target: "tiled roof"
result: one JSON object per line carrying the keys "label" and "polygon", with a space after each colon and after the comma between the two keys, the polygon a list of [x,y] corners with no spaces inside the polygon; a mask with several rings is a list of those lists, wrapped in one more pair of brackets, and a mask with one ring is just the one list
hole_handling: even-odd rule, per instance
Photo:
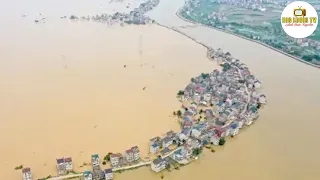
{"label": "tiled roof", "polygon": [[111,154],[110,157],[112,158],[116,158],[116,157],[120,158],[122,155],[119,153],[115,154]]}
{"label": "tiled roof", "polygon": [[113,172],[112,168],[108,168],[110,169],[105,169],[104,172],[106,174],[108,174]]}
{"label": "tiled roof", "polygon": [[153,164],[157,165],[163,162],[164,160],[162,158],[158,158],[154,160],[153,159]]}
{"label": "tiled roof", "polygon": [[64,159],[65,158],[59,158],[61,159],[57,159],[57,164],[60,164],[65,162]]}
{"label": "tiled roof", "polygon": [[63,160],[66,162],[72,162],[72,158],[70,157],[66,158]]}
{"label": "tiled roof", "polygon": [[97,154],[93,154],[95,155],[91,155],[91,157],[97,159],[95,158],[99,158],[99,155]]}
{"label": "tiled roof", "polygon": [[23,168],[22,171],[23,173],[27,173],[31,172],[31,169],[29,168]]}

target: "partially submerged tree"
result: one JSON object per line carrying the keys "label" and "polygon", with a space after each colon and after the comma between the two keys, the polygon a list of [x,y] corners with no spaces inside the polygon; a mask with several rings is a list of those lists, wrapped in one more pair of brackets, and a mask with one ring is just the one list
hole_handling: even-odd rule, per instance
{"label": "partially submerged tree", "polygon": [[219,141],[219,145],[222,146],[225,144],[226,140],[223,138],[222,137]]}
{"label": "partially submerged tree", "polygon": [[180,90],[179,90],[177,94],[179,96],[180,96],[184,95],[184,91]]}
{"label": "partially submerged tree", "polygon": [[177,112],[178,117],[181,117],[182,115],[182,113],[179,109]]}

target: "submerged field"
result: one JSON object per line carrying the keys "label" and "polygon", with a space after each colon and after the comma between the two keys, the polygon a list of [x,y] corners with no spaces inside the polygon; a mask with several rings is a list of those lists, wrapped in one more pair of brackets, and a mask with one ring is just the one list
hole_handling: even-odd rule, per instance
{"label": "submerged field", "polygon": [[286,35],[281,26],[280,22],[280,18],[283,7],[282,6],[269,3],[263,5],[266,7],[266,11],[262,11],[240,7],[234,5],[221,2],[206,0],[190,0],[180,13],[180,14],[186,18],[208,25],[250,38],[262,42],[280,50],[301,58],[309,62],[316,64],[320,64],[320,56],[319,52],[320,44],[320,31],[318,28],[310,38],[314,40],[309,42],[307,46],[298,43],[297,40]]}

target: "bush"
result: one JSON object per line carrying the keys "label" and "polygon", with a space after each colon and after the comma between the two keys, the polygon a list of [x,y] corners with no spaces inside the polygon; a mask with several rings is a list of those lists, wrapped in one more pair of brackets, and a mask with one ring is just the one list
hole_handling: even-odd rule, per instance
{"label": "bush", "polygon": [[16,165],[15,170],[19,170],[23,168],[23,165],[19,165],[21,166],[17,166]]}
{"label": "bush", "polygon": [[225,144],[226,140],[223,138],[222,137],[219,141],[219,145],[222,146]]}

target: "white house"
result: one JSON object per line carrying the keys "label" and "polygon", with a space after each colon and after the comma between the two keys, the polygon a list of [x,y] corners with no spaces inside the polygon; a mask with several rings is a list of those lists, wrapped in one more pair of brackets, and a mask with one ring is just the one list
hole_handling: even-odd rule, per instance
{"label": "white house", "polygon": [[113,172],[112,168],[108,168],[110,169],[106,169],[104,170],[105,178],[107,180],[112,180],[113,178]]}
{"label": "white house", "polygon": [[65,163],[64,158],[59,158],[61,159],[57,159],[57,163],[56,168],[57,166],[58,175],[63,175],[67,173],[66,168],[66,167]]}
{"label": "white house", "polygon": [[32,180],[32,178],[31,169],[29,168],[23,168],[22,170],[23,176],[23,180]]}
{"label": "white house", "polygon": [[148,150],[152,153],[156,153],[159,152],[160,146],[156,143],[154,143],[150,145],[150,149]]}
{"label": "white house", "polygon": [[257,90],[258,89],[261,87],[261,82],[257,80],[255,80],[254,82],[254,86]]}
{"label": "white house", "polygon": [[213,96],[209,93],[207,93],[203,96],[204,100],[204,101],[209,102],[211,100],[211,96]]}
{"label": "white house", "polygon": [[229,126],[228,125],[225,129],[225,136],[229,136],[231,131],[231,130]]}
{"label": "white house", "polygon": [[245,124],[249,126],[253,123],[253,119],[254,118],[250,117],[250,115],[246,115]]}
{"label": "white house", "polygon": [[242,128],[245,121],[243,118],[239,119],[238,121],[239,125],[238,123],[239,128]]}
{"label": "white house", "polygon": [[124,156],[128,162],[133,162],[134,160],[134,155],[132,149],[131,148],[127,150],[126,150],[124,154]]}
{"label": "white house", "polygon": [[91,162],[92,166],[99,166],[100,161],[99,160],[99,155],[97,154],[95,154],[91,156]]}
{"label": "white house", "polygon": [[214,145],[219,145],[220,138],[215,134],[213,134],[210,139],[210,142]]}
{"label": "white house", "polygon": [[171,138],[167,136],[166,137],[162,139],[163,144],[163,148],[167,147],[173,144],[173,142],[172,138]]}
{"label": "white house", "polygon": [[66,158],[64,158],[65,165],[66,171],[70,171],[69,172],[73,170],[73,167],[72,158],[70,157]]}
{"label": "white house", "polygon": [[156,158],[158,159],[153,160],[151,164],[151,169],[156,172],[158,173],[159,172],[165,169],[166,167],[166,161],[161,158]]}
{"label": "white house", "polygon": [[83,179],[86,180],[93,180],[93,176],[91,172],[89,171],[85,171],[83,174]]}
{"label": "white house", "polygon": [[119,153],[115,154],[111,154],[110,156],[110,159],[112,167],[118,167],[119,166],[120,158],[123,156]]}
{"label": "white house", "polygon": [[140,158],[140,151],[138,147],[136,146],[134,146],[131,148],[133,152],[133,157],[134,161],[138,161]]}
{"label": "white house", "polygon": [[236,121],[235,123],[231,124],[230,129],[230,135],[233,136],[237,135],[239,132],[239,125]]}
{"label": "white house", "polygon": [[179,133],[178,135],[178,139],[181,141],[189,139],[188,138],[185,134],[181,133]]}
{"label": "white house", "polygon": [[191,136],[196,137],[194,138],[199,138],[201,134],[201,132],[200,131],[196,129],[192,129],[191,132]]}
{"label": "white house", "polygon": [[197,103],[198,105],[199,103],[201,98],[200,94],[196,93],[195,93],[193,97],[193,101]]}
{"label": "white house", "polygon": [[266,96],[262,94],[261,96],[260,94],[259,100],[258,98],[259,103],[264,104],[266,104],[267,100],[266,102]]}

